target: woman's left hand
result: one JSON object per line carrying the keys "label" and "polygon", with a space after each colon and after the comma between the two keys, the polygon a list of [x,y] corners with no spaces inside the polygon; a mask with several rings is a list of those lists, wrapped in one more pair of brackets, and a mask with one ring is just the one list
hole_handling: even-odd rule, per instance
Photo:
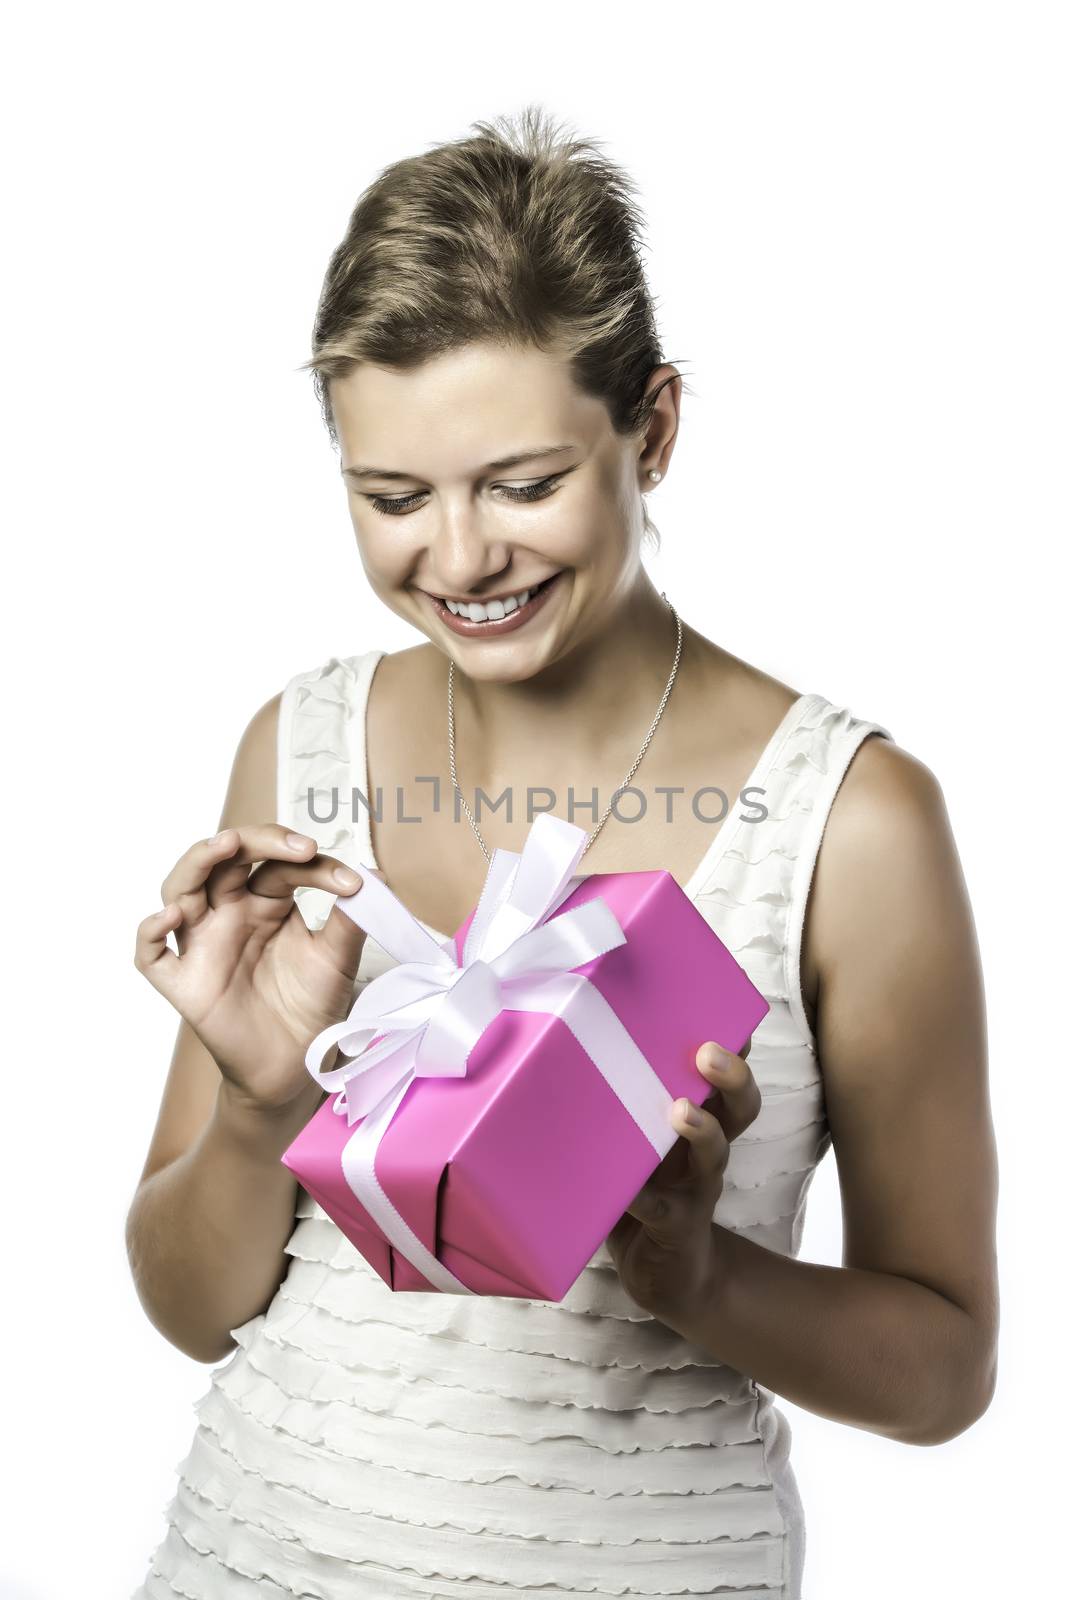
{"label": "woman's left hand", "polygon": [[754,1121],[761,1107],[761,1094],[745,1058],[752,1040],[736,1055],[708,1042],[701,1045],[695,1057],[697,1068],[713,1087],[710,1095],[696,1111],[697,1126],[684,1120],[690,1101],[676,1100],[671,1111],[672,1124],[682,1136],[646,1182],[605,1240],[625,1289],[638,1304],[667,1323],[685,1319],[691,1306],[706,1304],[719,1285],[712,1218],[721,1194],[731,1141]]}

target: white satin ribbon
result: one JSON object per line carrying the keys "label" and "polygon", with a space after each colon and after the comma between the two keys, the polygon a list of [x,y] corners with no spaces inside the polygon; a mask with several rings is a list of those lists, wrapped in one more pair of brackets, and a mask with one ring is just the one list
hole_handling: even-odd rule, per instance
{"label": "white satin ribbon", "polygon": [[[626,935],[607,903],[597,898],[547,920],[582,879],[573,872],[588,837],[584,829],[544,812],[532,824],[521,854],[495,849],[459,961],[454,937],[439,943],[364,863],[361,889],[335,903],[399,963],[363,988],[347,1019],[318,1033],[306,1052],[306,1067],[318,1085],[337,1094],[331,1108],[359,1125],[341,1152],[346,1182],[386,1239],[439,1291],[474,1294],[427,1249],[386,1195],[374,1171],[375,1154],[385,1132],[416,1076],[463,1077],[475,1045],[501,1010],[555,1014],[567,1025],[662,1160],[678,1138],[668,1118],[673,1098],[610,1005],[588,978],[571,970],[626,942]],[[319,1069],[334,1044],[348,1060],[326,1072]]]}

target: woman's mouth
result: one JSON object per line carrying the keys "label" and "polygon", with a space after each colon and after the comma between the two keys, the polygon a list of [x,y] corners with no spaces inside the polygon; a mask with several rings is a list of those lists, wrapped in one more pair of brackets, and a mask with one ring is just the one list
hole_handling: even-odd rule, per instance
{"label": "woman's mouth", "polygon": [[496,637],[520,628],[539,612],[558,586],[562,571],[536,585],[518,592],[505,600],[460,606],[457,602],[447,601],[422,591],[438,616],[455,633],[468,637]]}

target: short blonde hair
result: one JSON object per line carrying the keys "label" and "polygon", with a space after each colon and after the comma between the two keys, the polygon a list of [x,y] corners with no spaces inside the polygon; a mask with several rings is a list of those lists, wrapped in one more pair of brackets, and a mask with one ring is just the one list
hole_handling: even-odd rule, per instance
{"label": "short blonde hair", "polygon": [[[328,383],[362,361],[402,370],[475,340],[541,348],[567,359],[575,386],[606,404],[615,432],[632,437],[646,431],[660,387],[645,395],[648,374],[664,362],[641,258],[643,219],[629,175],[601,155],[598,141],[565,136],[540,107],[526,107],[516,117],[473,122],[474,134],[392,163],[364,190],[329,261],[314,321],[311,358],[299,370],[310,370],[331,441],[338,446]],[[645,510],[645,533],[659,537]]]}

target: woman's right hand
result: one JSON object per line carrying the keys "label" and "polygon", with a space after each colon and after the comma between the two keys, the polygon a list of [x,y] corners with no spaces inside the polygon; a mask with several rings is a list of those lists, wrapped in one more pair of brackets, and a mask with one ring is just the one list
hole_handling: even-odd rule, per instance
{"label": "woman's right hand", "polygon": [[[366,934],[336,906],[319,932],[310,932],[292,895],[297,886],[310,885],[344,897],[357,891],[364,880],[335,857],[317,854],[315,841],[273,822],[227,830],[192,845],[178,860],[160,888],[164,906],[138,925],[134,964],[187,1021],[212,1056],[238,1102],[259,1110],[282,1112],[307,1093],[311,1081],[304,1059],[314,1035],[348,1015],[354,1000],[353,989]],[[178,955],[166,944],[173,931]]]}

